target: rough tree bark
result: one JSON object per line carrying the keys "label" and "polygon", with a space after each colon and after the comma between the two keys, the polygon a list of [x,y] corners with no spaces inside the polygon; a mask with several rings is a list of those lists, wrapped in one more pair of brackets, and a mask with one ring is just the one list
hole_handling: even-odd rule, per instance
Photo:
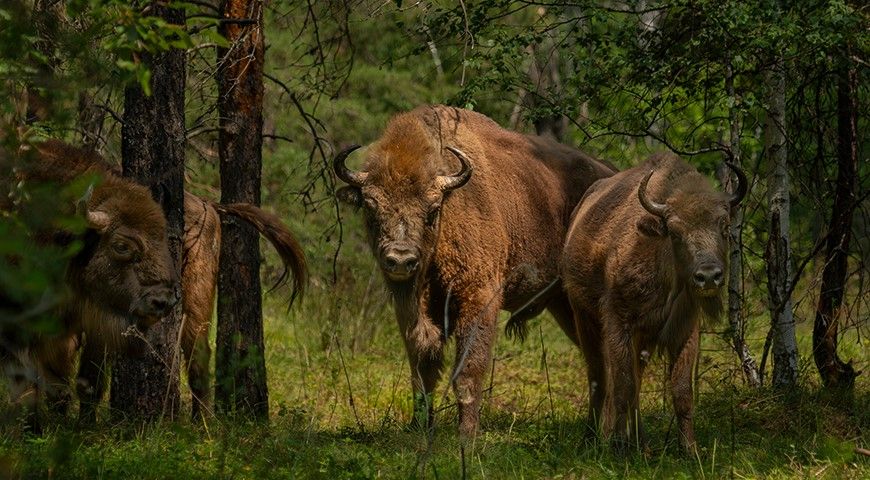
{"label": "rough tree bark", "polygon": [[855,180],[858,164],[857,141],[857,70],[844,67],[839,75],[838,88],[838,172],[835,195],[827,237],[825,261],[813,332],[813,356],[824,385],[829,388],[850,389],[854,387],[856,373],[850,362],[845,363],[837,356],[838,332],[838,319],[841,309],[848,272],[848,254],[851,235],[853,211],[855,204]]}
{"label": "rough tree bark", "polygon": [[767,76],[769,94],[765,139],[765,147],[771,162],[768,184],[769,227],[766,258],[772,334],[772,355],[773,363],[772,384],[777,387],[791,386],[797,382],[797,348],[791,298],[791,263],[789,225],[790,187],[787,160],[785,94],[786,85],[783,59],[779,55]]}
{"label": "rough tree bark", "polygon": [[[729,232],[730,241],[728,291],[728,312],[730,341],[740,361],[742,372],[747,385],[755,388],[761,385],[758,367],[745,342],[745,328],[742,309],[743,289],[742,237],[743,223],[743,209],[741,205],[731,211],[731,222]],[[729,145],[731,152],[731,161],[741,167],[740,130],[740,122],[734,86],[733,70],[729,55],[726,65],[726,76],[725,81],[727,94],[733,102],[729,112],[730,122],[730,134]],[[727,191],[734,192],[737,185],[732,181],[731,169],[723,165],[719,170],[721,183]]]}
{"label": "rough tree bark", "polygon": [[39,37],[36,47],[45,58],[45,62],[38,62],[35,66],[36,73],[29,78],[25,88],[26,96],[26,108],[24,122],[30,124],[51,119],[55,113],[55,99],[53,93],[56,87],[54,74],[59,62],[54,53],[54,46],[61,31],[61,26],[65,26],[63,2],[47,0],[37,0],[33,1],[31,20]]}
{"label": "rough tree bark", "polygon": [[[184,50],[174,50],[152,55],[141,54],[151,70],[151,96],[147,96],[138,84],[127,87],[124,92],[124,122],[122,126],[122,163],[124,174],[149,187],[155,199],[162,205],[167,218],[169,246],[177,267],[181,265],[182,241],[184,228],[183,183],[185,148],[184,97],[186,59]],[[127,336],[131,349],[143,352],[141,359],[121,354],[113,365],[110,403],[113,411],[137,418],[154,419],[164,417],[175,418],[179,409],[179,370],[180,364],[178,339],[181,322],[181,301],[171,314],[150,328],[144,339],[134,335]],[[184,11],[168,8],[164,2],[154,1],[151,5],[153,13],[172,24],[182,24],[186,21]]]}
{"label": "rough tree bark", "polygon": [[[230,217],[223,217],[222,222],[222,240],[219,271],[216,364],[216,405],[220,411],[245,413],[260,418],[268,417],[268,394],[266,380],[261,302],[259,238],[255,229]],[[231,22],[222,23],[221,32],[231,43],[229,49],[218,49],[219,68],[217,74],[218,92],[220,178],[223,203],[246,202],[260,205],[261,165],[264,42],[262,24],[263,0],[224,0],[222,10],[224,19],[256,19],[256,24],[245,25]]]}

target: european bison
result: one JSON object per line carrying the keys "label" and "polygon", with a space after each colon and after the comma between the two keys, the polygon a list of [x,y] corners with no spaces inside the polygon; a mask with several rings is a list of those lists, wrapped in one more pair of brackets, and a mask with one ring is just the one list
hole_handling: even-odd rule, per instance
{"label": "european bison", "polygon": [[[63,330],[60,334],[38,338],[8,354],[4,367],[11,380],[10,395],[13,403],[27,407],[33,412],[42,390],[52,402],[64,408],[69,397],[68,383],[73,367],[73,354],[78,345],[79,315],[84,311],[97,308],[123,319],[125,329],[133,321],[145,328],[166,314],[180,297],[179,280],[167,245],[166,222],[161,207],[153,200],[148,189],[120,177],[107,175],[80,201],[79,209],[87,223],[87,230],[81,239],[83,246],[67,266],[66,282],[72,292],[58,311]],[[20,174],[22,178],[32,181],[49,181],[62,185],[78,176],[95,170],[89,166],[64,164],[53,157],[40,155],[40,161],[26,163]]]}
{"label": "european bison", "polygon": [[[220,205],[185,192],[185,225],[183,259],[181,278],[183,312],[181,344],[193,399],[192,409],[194,417],[209,409],[211,396],[209,366],[211,350],[207,339],[214,303],[221,236],[219,213],[232,215],[251,224],[275,247],[285,267],[293,273],[293,297],[302,293],[307,273],[303,252],[300,245],[278,217],[249,204]],[[63,371],[62,384],[68,385],[75,349],[83,343],[76,386],[81,404],[81,416],[87,420],[94,420],[94,407],[104,393],[106,368],[114,355],[125,352],[126,343],[122,334],[127,329],[125,312],[112,309],[99,302],[84,302],[68,316],[68,331],[75,343],[60,356],[57,341],[43,342],[34,357],[38,363],[46,363],[56,358]],[[105,179],[103,183],[122,182],[133,192],[146,192],[148,201],[153,202],[147,189],[118,177],[119,171],[96,154],[58,141],[49,141],[37,145],[42,170],[49,172],[69,172],[63,176],[67,180],[88,171],[99,173]],[[162,227],[165,232],[165,222],[161,209],[159,213]],[[112,292],[111,284],[99,288]],[[122,189],[117,195],[125,195]]]}
{"label": "european bison", "polygon": [[[350,185],[336,192],[343,201],[363,207],[371,247],[391,292],[411,369],[416,421],[433,421],[432,393],[441,374],[445,342],[450,335],[456,335],[456,358],[452,383],[458,400],[460,432],[465,439],[475,434],[478,424],[482,387],[496,333],[499,309],[515,312],[557,277],[557,262],[572,209],[591,183],[614,173],[610,167],[578,151],[544,138],[507,131],[480,113],[443,106],[425,106],[393,117],[380,138],[367,149],[364,169],[355,173],[345,166],[345,159],[357,146],[341,151],[333,161],[336,175]],[[558,289],[549,289],[553,294],[522,315],[535,315],[546,306],[569,335],[573,337],[573,320],[567,300]]]}
{"label": "european bison", "polygon": [[570,299],[588,368],[591,426],[601,419],[604,433],[619,448],[624,448],[633,438],[642,439],[643,432],[639,418],[638,403],[643,370],[650,354],[658,350],[667,353],[670,363],[670,386],[682,444],[686,449],[694,449],[692,369],[699,347],[699,325],[702,318],[715,319],[720,316],[728,246],[729,209],[735,207],[747,192],[746,178],[740,170],[732,166],[739,179],[739,188],[733,196],[715,191],[696,169],[672,154],[658,154],[638,166],[598,182],[588,190],[573,217],[560,264],[564,287]]}

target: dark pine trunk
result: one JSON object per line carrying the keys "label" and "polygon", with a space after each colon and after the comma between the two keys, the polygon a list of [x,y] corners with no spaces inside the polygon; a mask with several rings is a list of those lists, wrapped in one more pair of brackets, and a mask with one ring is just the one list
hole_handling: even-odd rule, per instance
{"label": "dark pine trunk", "polygon": [[[169,246],[177,267],[181,264],[182,242],[184,228],[183,191],[184,160],[185,156],[184,94],[186,61],[184,50],[172,50],[164,53],[142,56],[151,70],[151,96],[147,96],[138,83],[127,87],[124,93],[124,122],[122,128],[122,160],[124,175],[150,187],[153,197],[162,205],[167,218]],[[179,409],[179,349],[178,338],[181,321],[181,301],[172,313],[149,329],[144,339],[127,336],[130,349],[144,354],[140,359],[121,354],[112,368],[111,403],[112,411],[149,420],[164,417],[175,418]],[[161,2],[153,2],[151,6],[155,15],[172,24],[183,24],[186,18],[183,10],[169,9]]]}
{"label": "dark pine trunk", "polygon": [[840,75],[838,86],[838,173],[835,196],[827,236],[825,263],[813,331],[813,356],[825,387],[852,389],[857,375],[850,362],[845,364],[837,355],[838,332],[838,315],[841,309],[848,272],[848,250],[851,237],[853,210],[855,203],[855,180],[858,165],[857,144],[857,72],[853,69],[844,68]]}
{"label": "dark pine trunk", "polygon": [[[260,280],[259,275],[260,258],[258,233],[254,228],[231,217],[225,216],[221,220],[223,229],[219,271],[215,401],[219,411],[242,413],[260,418],[268,417],[268,394],[266,381]],[[250,25],[227,22],[222,24],[221,32],[232,45],[218,50],[219,69],[217,73],[219,125],[219,148],[222,203],[246,202],[260,205],[264,41],[262,26],[262,0],[225,0],[222,6],[223,18],[228,19],[255,19],[258,23]]]}

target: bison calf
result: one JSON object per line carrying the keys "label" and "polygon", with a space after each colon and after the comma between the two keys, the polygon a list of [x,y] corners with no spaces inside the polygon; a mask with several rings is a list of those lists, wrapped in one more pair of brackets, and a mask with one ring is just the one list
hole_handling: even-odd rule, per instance
{"label": "bison calf", "polygon": [[587,192],[574,215],[567,237],[560,265],[565,289],[570,300],[588,369],[591,426],[601,420],[604,434],[619,448],[643,437],[638,408],[642,374],[651,352],[659,350],[667,354],[670,366],[670,386],[682,445],[688,449],[694,448],[692,367],[698,351],[701,318],[715,319],[721,314],[728,245],[729,210],[737,205],[745,194],[747,186],[744,174],[732,166],[739,179],[739,188],[733,196],[714,191],[707,180],[692,167],[674,155],[659,153],[643,164],[596,183]]}

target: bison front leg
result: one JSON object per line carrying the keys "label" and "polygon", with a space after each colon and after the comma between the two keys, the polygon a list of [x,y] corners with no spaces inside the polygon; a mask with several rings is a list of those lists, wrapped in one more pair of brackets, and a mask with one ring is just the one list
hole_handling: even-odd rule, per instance
{"label": "bison front leg", "polygon": [[602,341],[602,334],[596,318],[587,312],[578,311],[574,315],[573,320],[579,341],[585,360],[589,394],[589,410],[587,420],[588,434],[593,435],[597,433],[602,418],[607,388],[607,382]]}
{"label": "bison front leg", "polygon": [[607,377],[605,410],[603,414],[603,431],[618,452],[624,452],[631,444],[631,440],[639,437],[639,412],[636,404],[638,385],[634,351],[631,333],[615,318],[603,320],[603,336],[606,372]]}
{"label": "bison front leg", "polygon": [[696,444],[693,426],[693,369],[699,346],[699,324],[695,322],[688,339],[677,352],[671,352],[671,361],[670,384],[674,407],[679,429],[681,445],[690,453],[696,448]]}
{"label": "bison front leg", "polygon": [[434,393],[442,372],[443,364],[443,345],[436,349],[428,351],[408,350],[408,355],[411,372],[413,393],[413,416],[411,422],[411,429],[428,429],[434,425]]}
{"label": "bison front leg", "polygon": [[111,361],[111,354],[107,346],[98,340],[97,335],[90,334],[86,336],[79,363],[79,369],[76,381],[76,389],[80,404],[79,418],[82,423],[96,423],[96,410],[104,394],[107,385],[108,375],[108,367]]}
{"label": "bison front leg", "polygon": [[35,350],[35,356],[37,360],[40,380],[39,382],[40,388],[44,390],[46,404],[50,412],[63,416],[67,413],[72,396],[70,388],[70,382],[73,375],[76,353],[80,339],[76,334],[67,334],[42,342]]}
{"label": "bison front leg", "polygon": [[496,334],[499,306],[491,295],[485,305],[462,306],[457,324],[456,359],[453,377],[453,386],[457,399],[459,418],[459,429],[460,437],[466,440],[474,438],[478,427],[482,393],[483,380],[490,367],[492,350]]}

